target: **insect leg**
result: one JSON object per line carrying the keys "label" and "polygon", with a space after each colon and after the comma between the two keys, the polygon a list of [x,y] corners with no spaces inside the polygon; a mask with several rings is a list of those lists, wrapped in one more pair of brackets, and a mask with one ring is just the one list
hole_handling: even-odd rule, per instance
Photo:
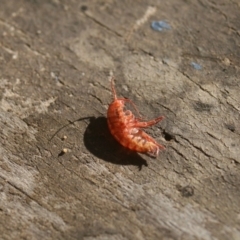
{"label": "insect leg", "polygon": [[159,149],[165,149],[165,147],[157,142],[150,136],[148,134],[141,130],[140,129],[136,135],[140,136],[147,141],[154,143],[156,146],[157,147],[156,150]]}
{"label": "insect leg", "polygon": [[139,111],[136,106],[130,99],[126,98],[118,98],[118,100],[120,100],[130,103],[134,109],[137,113],[139,117],[139,119],[142,119],[142,117],[139,112]]}
{"label": "insect leg", "polygon": [[142,128],[148,127],[154,125],[160,121],[164,119],[164,118],[165,117],[161,116],[157,118],[146,122],[142,122],[136,121],[137,122],[133,123],[133,127],[137,127]]}

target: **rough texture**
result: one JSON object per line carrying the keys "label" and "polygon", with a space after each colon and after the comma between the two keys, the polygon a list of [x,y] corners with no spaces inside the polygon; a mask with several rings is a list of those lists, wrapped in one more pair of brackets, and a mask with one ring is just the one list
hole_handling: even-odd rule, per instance
{"label": "rough texture", "polygon": [[[239,65],[240,47],[239,17],[240,5],[237,0],[199,1],[182,0],[160,1],[131,1],[23,0],[2,0],[0,4],[0,133],[0,227],[1,239],[78,239],[91,240],[114,239],[118,240],[133,239],[240,239],[240,115],[240,103]],[[157,159],[129,152],[119,146],[108,132],[106,121],[106,110],[112,98],[108,78],[111,71],[117,77],[116,86],[118,94],[133,100],[147,120],[164,114],[166,120],[146,131],[167,148]],[[151,28],[151,21],[166,21],[172,28],[157,32]],[[195,63],[201,66],[197,71]]]}

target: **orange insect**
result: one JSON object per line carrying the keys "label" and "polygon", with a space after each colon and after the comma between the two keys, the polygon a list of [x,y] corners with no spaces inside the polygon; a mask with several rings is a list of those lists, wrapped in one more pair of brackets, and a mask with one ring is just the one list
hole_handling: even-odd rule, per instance
{"label": "orange insect", "polygon": [[151,137],[143,131],[142,132],[141,128],[145,128],[154,125],[165,118],[162,116],[147,122],[142,122],[138,120],[141,118],[136,118],[130,110],[124,110],[125,104],[127,102],[131,104],[138,113],[138,111],[133,103],[130,99],[124,98],[117,98],[116,91],[114,87],[114,76],[111,79],[111,86],[114,99],[112,103],[110,104],[107,112],[107,116],[108,126],[111,133],[118,142],[125,147],[131,150],[142,153],[146,153],[152,156],[157,157],[159,153],[160,149],[165,149],[165,147],[159,144]]}

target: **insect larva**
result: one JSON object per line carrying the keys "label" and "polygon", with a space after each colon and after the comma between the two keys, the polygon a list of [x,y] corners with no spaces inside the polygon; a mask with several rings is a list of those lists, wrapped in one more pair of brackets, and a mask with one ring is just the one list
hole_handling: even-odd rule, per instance
{"label": "insect larva", "polygon": [[127,102],[131,104],[138,113],[138,111],[134,104],[130,99],[124,98],[117,98],[116,91],[114,87],[114,76],[111,79],[111,86],[114,99],[109,106],[107,113],[107,120],[109,129],[111,133],[118,142],[123,146],[131,150],[142,153],[146,153],[152,156],[157,157],[159,153],[160,149],[165,149],[165,147],[159,144],[151,137],[141,129],[154,125],[160,121],[165,117],[161,116],[157,118],[146,122],[140,122],[138,117],[137,119],[130,110],[124,110],[125,104]]}

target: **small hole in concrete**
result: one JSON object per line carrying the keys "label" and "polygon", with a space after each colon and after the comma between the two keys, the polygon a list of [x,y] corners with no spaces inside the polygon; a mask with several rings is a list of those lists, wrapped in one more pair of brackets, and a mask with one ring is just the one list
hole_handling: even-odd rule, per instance
{"label": "small hole in concrete", "polygon": [[169,133],[165,131],[163,131],[163,135],[166,141],[170,141],[174,139],[175,139],[175,137]]}

